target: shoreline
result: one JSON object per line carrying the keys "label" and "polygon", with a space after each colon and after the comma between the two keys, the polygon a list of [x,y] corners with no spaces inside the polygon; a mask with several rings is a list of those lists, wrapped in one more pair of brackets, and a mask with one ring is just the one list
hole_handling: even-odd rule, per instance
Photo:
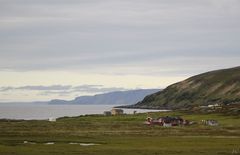
{"label": "shoreline", "polygon": [[128,108],[124,106],[110,105],[92,105],[88,106],[86,105],[62,106],[64,105],[55,106],[43,105],[37,106],[29,105],[31,106],[26,105],[22,106],[18,105],[15,106],[11,105],[7,105],[9,106],[0,107],[0,120],[5,121],[26,121],[36,120],[43,121],[48,120],[52,118],[56,119],[64,117],[77,117],[81,116],[98,115],[102,115],[105,111],[109,111],[114,108],[118,107],[122,107],[122,108],[126,114],[133,114],[135,110],[136,111],[135,113],[159,112],[164,112],[169,111],[171,110],[163,109],[159,109],[137,108]]}

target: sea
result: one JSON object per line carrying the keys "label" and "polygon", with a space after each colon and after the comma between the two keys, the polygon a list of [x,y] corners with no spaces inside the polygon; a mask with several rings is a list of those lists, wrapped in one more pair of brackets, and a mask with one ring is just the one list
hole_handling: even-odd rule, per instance
{"label": "sea", "polygon": [[[46,104],[40,103],[42,104],[26,103],[0,103],[0,119],[13,119],[20,120],[18,119],[31,120],[43,120],[51,118],[53,118],[66,117],[64,116],[70,117],[84,115],[99,114],[103,114],[104,111],[109,111],[114,107],[118,105],[52,105]],[[125,114],[131,114],[135,111],[138,113],[154,112],[161,111],[167,111],[165,110],[159,110],[139,109],[123,109]]]}

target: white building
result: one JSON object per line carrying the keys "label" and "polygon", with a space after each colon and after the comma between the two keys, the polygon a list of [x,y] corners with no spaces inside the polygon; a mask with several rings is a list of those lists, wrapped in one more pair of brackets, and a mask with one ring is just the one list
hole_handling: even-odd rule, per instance
{"label": "white building", "polygon": [[51,122],[56,122],[56,118],[50,117],[48,120]]}

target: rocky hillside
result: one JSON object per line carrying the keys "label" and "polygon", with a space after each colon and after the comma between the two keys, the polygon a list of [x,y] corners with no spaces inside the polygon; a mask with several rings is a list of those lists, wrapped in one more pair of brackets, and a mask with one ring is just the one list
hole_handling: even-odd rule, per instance
{"label": "rocky hillside", "polygon": [[233,68],[213,71],[198,75],[190,78],[178,83],[169,86],[165,89],[159,92],[146,96],[142,101],[130,107],[139,108],[155,108],[174,109],[191,107],[201,105],[208,105],[218,103],[223,104],[236,103],[240,103],[240,67]]}

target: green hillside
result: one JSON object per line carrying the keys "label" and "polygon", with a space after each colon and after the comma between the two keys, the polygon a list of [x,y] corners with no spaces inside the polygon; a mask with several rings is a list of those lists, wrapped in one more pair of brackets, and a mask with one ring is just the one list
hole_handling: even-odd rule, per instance
{"label": "green hillside", "polygon": [[240,103],[240,67],[233,68],[213,71],[194,76],[183,81],[169,86],[165,89],[154,94],[146,96],[142,101],[132,106],[136,108],[160,108],[173,109],[190,107],[200,105],[219,104]]}

